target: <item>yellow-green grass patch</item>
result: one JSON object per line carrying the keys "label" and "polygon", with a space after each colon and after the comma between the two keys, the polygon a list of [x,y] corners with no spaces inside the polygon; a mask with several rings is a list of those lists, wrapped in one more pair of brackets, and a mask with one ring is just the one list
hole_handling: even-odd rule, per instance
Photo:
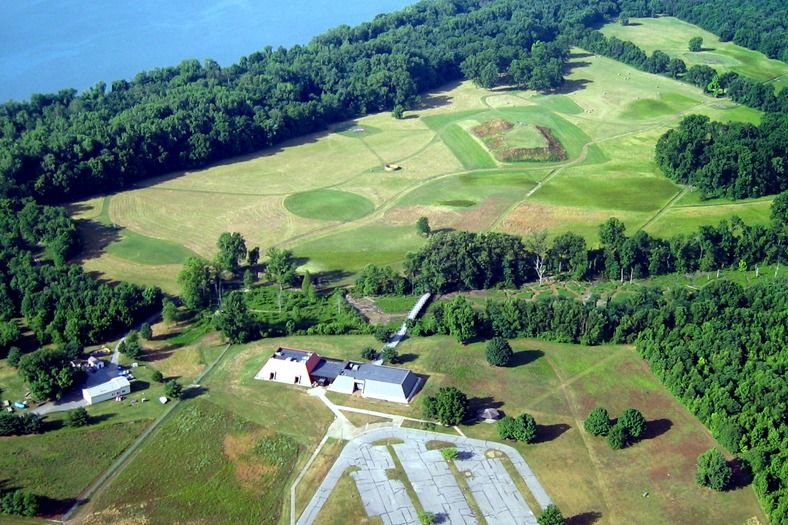
{"label": "yellow-green grass patch", "polygon": [[142,286],[159,286],[165,293],[176,295],[180,292],[180,286],[177,282],[177,276],[181,269],[182,265],[161,265],[155,266],[143,265],[105,253],[95,258],[85,260],[81,263],[84,270],[103,280],[114,281],[127,281]]}
{"label": "yellow-green grass patch", "polygon": [[[282,499],[286,496],[287,481],[294,467],[300,448],[298,443],[285,435],[271,432],[211,402],[199,399],[181,404],[139,451],[128,465],[94,498],[92,523],[115,522],[125,519],[141,519],[156,523],[173,523],[188,515],[191,520],[216,523],[278,523]],[[110,521],[103,520],[105,510],[110,512]]]}
{"label": "yellow-green grass patch", "polygon": [[678,206],[670,208],[655,220],[646,226],[645,230],[652,235],[658,237],[669,237],[678,233],[691,234],[697,231],[701,225],[715,225],[724,219],[730,219],[733,215],[738,216],[748,224],[765,224],[769,222],[772,196],[760,199],[754,199],[746,202],[714,205]]}
{"label": "yellow-green grass patch", "polygon": [[62,514],[74,503],[81,492],[110,465],[113,460],[130,444],[149,422],[149,420],[135,420],[122,423],[97,424],[77,429],[50,430],[38,435],[0,438],[0,470],[4,487],[24,488],[42,498],[41,514],[50,517]]}
{"label": "yellow-green grass patch", "polygon": [[120,239],[109,244],[106,248],[106,252],[111,255],[134,263],[151,266],[156,266],[172,264],[182,264],[185,259],[196,254],[190,250],[175,242],[144,236],[129,230],[123,230],[120,234]]}
{"label": "yellow-green grass patch", "polygon": [[347,192],[329,189],[319,189],[305,192],[295,193],[287,197],[284,202],[285,207],[293,214],[309,219],[347,221],[358,219],[374,211],[374,204],[362,196]]}
{"label": "yellow-green grass patch", "polygon": [[383,525],[381,517],[369,517],[366,512],[355,482],[350,474],[355,470],[351,467],[340,477],[317,517],[314,525],[344,525],[348,524],[369,525]]}
{"label": "yellow-green grass patch", "polygon": [[691,98],[678,93],[667,92],[669,93],[661,93],[655,98],[650,98],[640,99],[630,103],[623,110],[620,115],[621,119],[643,120],[666,116],[680,113],[693,106],[697,105],[697,99]]}
{"label": "yellow-green grass patch", "polygon": [[300,242],[293,247],[297,254],[308,259],[304,267],[313,273],[335,270],[354,272],[364,268],[367,264],[386,265],[400,263],[407,252],[417,250],[424,242],[424,238],[416,233],[415,217],[412,226],[392,226],[379,222],[375,222],[354,228],[343,230],[321,237]]}
{"label": "yellow-green grass patch", "polygon": [[583,113],[583,109],[579,106],[569,97],[565,95],[537,95],[530,98],[530,100],[552,111],[565,114],[574,115]]}
{"label": "yellow-green grass patch", "polygon": [[[632,18],[627,26],[614,23],[607,24],[600,30],[607,36],[614,36],[622,40],[633,42],[650,54],[657,48],[671,56],[681,58],[690,66],[699,64],[708,65],[721,72],[732,71],[759,81],[769,81],[782,76],[779,86],[784,86],[787,81],[788,65],[778,60],[770,59],[758,51],[751,50],[730,42],[721,42],[717,36],[694,25],[672,17],[660,17],[658,18]],[[689,39],[698,36],[703,38],[702,52],[689,52],[688,47]]]}
{"label": "yellow-green grass patch", "polygon": [[180,176],[162,178],[151,183],[165,188],[195,191],[249,195],[266,195],[291,193],[296,187],[302,191],[336,184],[380,164],[379,160],[361,140],[345,137],[335,133],[328,134],[320,133],[303,137],[249,156],[236,159],[199,171],[187,172]]}
{"label": "yellow-green grass patch", "polygon": [[339,455],[346,442],[332,438],[328,438],[302,479],[296,489],[296,515],[300,515],[317,490],[321,483]]}

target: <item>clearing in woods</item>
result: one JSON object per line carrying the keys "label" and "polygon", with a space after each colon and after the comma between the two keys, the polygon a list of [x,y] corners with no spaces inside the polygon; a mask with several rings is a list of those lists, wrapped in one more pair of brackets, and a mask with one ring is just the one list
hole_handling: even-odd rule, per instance
{"label": "clearing in woods", "polygon": [[[630,233],[643,227],[654,235],[669,236],[737,214],[750,223],[767,222],[770,198],[738,202],[713,201],[694,208],[684,207],[683,189],[661,175],[652,158],[658,137],[689,113],[699,113],[723,121],[759,122],[761,112],[721,99],[713,99],[689,84],[642,72],[620,63],[574,49],[567,76],[569,88],[563,94],[541,95],[530,91],[482,90],[465,81],[425,96],[422,105],[399,121],[386,114],[370,115],[256,154],[201,170],[164,176],[115,195],[72,205],[87,238],[88,254],[82,262],[87,270],[113,278],[160,286],[169,293],[179,291],[175,278],[184,257],[193,253],[212,258],[219,235],[225,231],[240,231],[250,246],[291,248],[311,273],[330,272],[330,277],[346,283],[356,271],[371,263],[399,266],[405,255],[425,243],[413,227],[418,217],[427,216],[433,229],[495,230],[518,234],[545,227],[553,235],[568,231],[579,232],[593,245],[597,244],[597,225],[613,215],[622,220]],[[538,129],[546,128],[565,151],[565,160],[509,161],[471,130],[489,122],[508,122],[501,151],[532,147],[549,138]],[[385,163],[397,163],[401,170],[385,171]],[[671,23],[666,18],[638,23]]]}
{"label": "clearing in woods", "polygon": [[[696,455],[717,444],[701,424],[670,395],[630,345],[588,347],[531,340],[513,340],[514,362],[510,367],[490,367],[485,363],[483,342],[462,346],[449,337],[436,336],[428,338],[411,337],[399,347],[411,370],[429,377],[419,398],[433,393],[442,386],[456,386],[468,394],[473,409],[491,404],[514,416],[527,412],[536,417],[538,442],[528,445],[510,443],[521,452],[548,493],[567,517],[593,518],[594,524],[651,523],[745,522],[753,516],[765,522],[751,486],[720,493],[699,487],[694,480]],[[325,432],[332,415],[324,405],[302,388],[251,379],[276,347],[308,348],[328,357],[357,359],[360,348],[375,344],[372,335],[359,336],[297,336],[264,340],[232,348],[204,384],[205,392],[196,400],[186,401],[162,431],[98,497],[93,510],[97,525],[108,516],[166,521],[176,511],[167,505],[193,508],[192,515],[207,519],[220,510],[244,523],[289,523],[289,499],[266,504],[272,516],[259,516],[262,500],[273,502],[272,496],[259,495],[262,486],[276,495],[289,486]],[[628,449],[612,451],[604,439],[588,436],[582,429],[582,419],[597,405],[605,406],[614,418],[631,406],[643,411],[648,423],[645,438]],[[333,403],[420,418],[421,402],[401,405],[331,393]],[[297,493],[297,509],[301,511],[312,489],[340,451],[342,445],[331,440],[304,480],[305,488]],[[365,514],[352,484],[339,486],[329,508],[341,509],[361,522]],[[497,440],[495,425],[471,424],[460,427],[469,437]],[[205,484],[221,486],[216,492],[229,499],[214,508],[214,500],[195,488]],[[195,452],[185,459],[185,442],[196,443]],[[251,513],[244,517],[227,508],[235,505]],[[293,417],[294,413],[310,413],[310,418]]]}
{"label": "clearing in woods", "polygon": [[[649,54],[658,49],[673,57],[678,57],[685,61],[688,67],[694,65],[708,65],[720,72],[732,71],[762,82],[772,82],[779,91],[788,84],[788,65],[779,60],[770,59],[761,53],[730,42],[723,42],[715,35],[696,26],[673,17],[661,17],[657,18],[631,18],[629,24],[625,26],[617,23],[609,23],[600,30],[607,36],[633,42]],[[690,52],[688,48],[689,39],[698,36],[703,39],[703,45],[700,52]]]}

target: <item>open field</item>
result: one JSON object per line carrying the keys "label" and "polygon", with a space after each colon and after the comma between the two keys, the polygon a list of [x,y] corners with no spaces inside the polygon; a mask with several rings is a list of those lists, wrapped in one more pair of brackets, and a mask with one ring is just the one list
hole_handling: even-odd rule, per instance
{"label": "open field", "polygon": [[[764,519],[750,486],[719,494],[698,487],[694,480],[695,456],[716,444],[704,427],[672,398],[630,346],[609,345],[594,347],[556,344],[533,340],[514,340],[515,364],[507,368],[493,368],[485,363],[483,342],[462,346],[447,337],[408,339],[399,351],[406,356],[406,366],[429,377],[421,397],[449,384],[466,391],[473,406],[496,406],[511,416],[527,411],[537,419],[539,436],[535,445],[516,445],[537,474],[542,484],[567,516],[595,517],[594,523],[677,523],[708,522],[743,523],[752,516]],[[591,437],[581,430],[583,417],[596,405],[605,405],[614,417],[630,406],[641,410],[648,421],[647,438],[623,451],[612,451],[604,440]],[[242,356],[247,361],[236,368],[247,380],[276,345],[313,349],[324,355],[354,359],[369,337],[351,336],[346,337],[295,337],[264,341],[249,346]],[[331,393],[330,398],[337,403],[420,417],[420,400],[405,406]],[[463,431],[471,437],[496,440],[495,425],[473,424],[463,426]],[[296,387],[270,385],[288,396]]]}
{"label": "open field", "polygon": [[[593,246],[597,241],[597,225],[613,215],[623,220],[630,234],[640,228],[664,237],[740,213],[747,222],[762,222],[768,214],[768,204],[740,206],[718,201],[700,213],[677,208],[682,189],[660,174],[652,158],[657,138],[689,113],[702,113],[714,119],[759,122],[760,112],[720,99],[712,99],[688,84],[638,71],[625,65],[575,49],[567,74],[567,87],[559,94],[543,95],[528,91],[480,89],[465,81],[424,96],[422,106],[398,121],[387,114],[369,115],[252,155],[201,170],[162,177],[116,195],[73,204],[72,211],[86,234],[88,249],[83,262],[85,268],[109,279],[121,278],[144,284],[157,284],[172,294],[179,290],[175,279],[182,259],[191,252],[212,258],[217,237],[226,230],[243,233],[249,246],[283,246],[293,249],[305,267],[324,282],[347,283],[358,270],[371,263],[400,266],[406,253],[417,249],[425,242],[414,230],[417,217],[427,216],[433,229],[497,230],[518,234],[545,228],[553,235],[571,230],[584,235]],[[559,162],[501,162],[470,129],[495,118],[515,124],[512,144],[535,145],[534,126],[548,127],[566,150],[567,160]],[[397,163],[403,169],[387,173],[384,163]],[[639,21],[645,25],[622,29],[640,29],[653,20]],[[656,24],[671,24],[670,19],[657,19]]]}
{"label": "open field", "polygon": [[[721,42],[717,36],[698,27],[673,17],[662,17],[658,18],[631,18],[629,25],[623,26],[617,23],[609,23],[600,30],[607,36],[633,42],[649,54],[658,49],[673,57],[681,58],[690,66],[698,64],[708,65],[721,72],[732,71],[762,82],[773,82],[778,90],[788,85],[788,65],[778,60],[770,59],[759,52],[742,47],[731,42]],[[696,36],[703,38],[702,51],[693,53],[688,50],[688,40]]]}

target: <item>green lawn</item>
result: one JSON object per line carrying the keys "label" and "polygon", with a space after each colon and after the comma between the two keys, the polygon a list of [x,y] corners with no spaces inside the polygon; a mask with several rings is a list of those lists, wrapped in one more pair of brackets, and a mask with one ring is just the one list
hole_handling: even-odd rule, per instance
{"label": "green lawn", "polygon": [[458,159],[466,169],[474,169],[495,168],[497,165],[495,161],[484,147],[466,131],[457,124],[449,124],[441,133],[441,138],[449,147]]}
{"label": "green lawn", "polygon": [[182,264],[187,257],[196,255],[194,252],[173,241],[153,238],[138,234],[130,230],[123,230],[120,234],[120,239],[108,245],[105,251],[109,254],[131,262],[143,265],[155,265]]}
{"label": "green lawn", "polygon": [[[717,36],[696,26],[672,17],[658,18],[630,18],[630,25],[624,26],[617,23],[609,23],[600,30],[607,36],[614,36],[620,39],[631,41],[650,54],[655,50],[659,49],[671,56],[683,59],[689,66],[699,64],[708,65],[720,71],[733,71],[760,81],[770,81],[779,78],[775,83],[781,88],[788,84],[788,65],[778,60],[770,59],[759,52],[742,47],[730,42],[721,42]],[[689,39],[696,36],[703,37],[703,48],[701,52],[689,52],[688,47]]]}
{"label": "green lawn", "polygon": [[328,189],[319,189],[299,193],[295,193],[287,197],[284,202],[285,207],[293,214],[310,219],[348,221],[358,219],[368,214],[374,210],[374,204],[362,196],[347,192]]}

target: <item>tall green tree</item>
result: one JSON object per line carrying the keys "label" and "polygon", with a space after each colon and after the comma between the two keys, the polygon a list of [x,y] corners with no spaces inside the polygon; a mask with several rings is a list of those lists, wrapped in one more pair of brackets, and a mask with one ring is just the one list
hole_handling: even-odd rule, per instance
{"label": "tall green tree", "polygon": [[458,295],[450,302],[445,306],[445,318],[450,334],[457,338],[458,342],[465,344],[478,335],[477,316],[470,303],[466,300],[464,296]]}
{"label": "tall green tree", "polygon": [[256,322],[249,312],[243,294],[235,290],[224,298],[221,308],[214,317],[214,325],[230,343],[243,343],[249,341],[254,337],[256,328]]}
{"label": "tall green tree", "polygon": [[584,427],[586,431],[595,436],[607,436],[610,430],[611,426],[609,415],[606,409],[602,407],[596,407],[588,415],[584,422]]}
{"label": "tall green tree", "polygon": [[468,400],[466,395],[455,387],[441,387],[435,395],[424,398],[424,411],[425,417],[432,419],[436,419],[442,424],[448,426],[453,426],[459,424],[467,417],[468,405]]}
{"label": "tall green tree", "polygon": [[539,525],[565,525],[566,521],[559,509],[553,504],[549,504],[540,515],[537,521]]}
{"label": "tall green tree", "polygon": [[292,251],[271,247],[266,253],[268,260],[266,267],[266,277],[279,286],[279,307],[281,312],[281,299],[284,287],[291,285],[295,278],[297,265]]}
{"label": "tall green tree", "polygon": [[217,281],[217,274],[216,270],[207,260],[200,257],[193,256],[187,258],[182,269],[177,278],[178,282],[181,286],[181,298],[186,307],[193,310],[203,308],[209,306],[214,293]]}
{"label": "tall green tree", "polygon": [[689,39],[688,48],[690,52],[700,52],[702,49],[703,41],[703,37],[696,36]]}
{"label": "tall green tree", "polygon": [[227,271],[236,271],[241,261],[247,257],[247,250],[245,241],[242,235],[236,232],[223,232],[220,236],[217,242],[218,253],[216,257],[217,264],[220,269]]}
{"label": "tall green tree", "polygon": [[696,475],[696,481],[701,485],[718,491],[722,491],[728,488],[732,475],[732,471],[721,452],[716,449],[709,449],[698,457]]}

